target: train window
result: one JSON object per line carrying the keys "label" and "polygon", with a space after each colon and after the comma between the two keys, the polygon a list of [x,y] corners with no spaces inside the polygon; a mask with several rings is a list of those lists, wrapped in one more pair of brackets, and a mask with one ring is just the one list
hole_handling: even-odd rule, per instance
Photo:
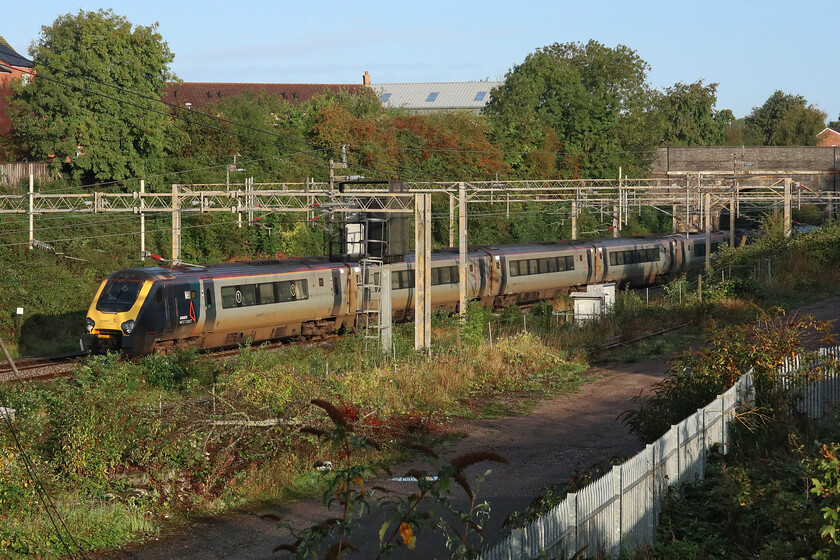
{"label": "train window", "polygon": [[258,285],[258,298],[259,304],[270,304],[276,302],[275,285],[272,283],[264,283]]}
{"label": "train window", "polygon": [[292,283],[288,281],[278,282],[277,285],[278,295],[277,302],[286,302],[291,301],[294,299],[292,295],[291,290]]}
{"label": "train window", "polygon": [[448,284],[452,282],[451,277],[451,271],[450,267],[443,267],[439,269],[439,284]]}
{"label": "train window", "polygon": [[296,280],[292,281],[276,282],[277,292],[277,302],[284,302],[302,300],[308,299],[308,288],[306,280]]}
{"label": "train window", "polygon": [[400,271],[392,273],[392,288],[399,289],[405,289],[414,287],[414,275],[413,271]]}
{"label": "train window", "polygon": [[[236,299],[237,290],[236,286],[226,286],[221,288],[222,308],[230,308],[237,307],[237,303]],[[241,299],[241,293],[240,296]]]}
{"label": "train window", "polygon": [[243,285],[238,287],[238,290],[241,295],[241,302],[238,302],[240,306],[252,306],[257,303],[256,292],[256,285],[252,284],[248,285]]}
{"label": "train window", "polygon": [[553,273],[558,271],[558,265],[564,264],[564,260],[561,258],[550,258],[546,260],[547,272]]}
{"label": "train window", "polygon": [[118,279],[116,280],[109,280],[103,290],[97,303],[96,310],[103,312],[123,312],[128,311],[132,307],[138,296],[142,282]]}
{"label": "train window", "polygon": [[574,265],[574,260],[573,256],[566,256],[565,258],[564,256],[567,271],[574,270],[575,266]]}
{"label": "train window", "polygon": [[155,293],[154,298],[155,303],[162,303],[164,299],[164,290],[161,286]]}
{"label": "train window", "polygon": [[509,262],[510,276],[513,277],[519,276],[519,261],[513,261]]}
{"label": "train window", "polygon": [[205,295],[205,305],[208,310],[212,307],[212,291],[210,288],[206,288]]}
{"label": "train window", "polygon": [[323,287],[324,285],[324,278],[320,278],[318,279],[319,285],[319,287]]}
{"label": "train window", "polygon": [[474,271],[474,266],[475,265],[471,264],[469,266],[469,271],[472,272]]}
{"label": "train window", "polygon": [[548,265],[548,261],[549,259],[539,259],[538,262],[538,273],[542,274],[547,273],[549,272]]}

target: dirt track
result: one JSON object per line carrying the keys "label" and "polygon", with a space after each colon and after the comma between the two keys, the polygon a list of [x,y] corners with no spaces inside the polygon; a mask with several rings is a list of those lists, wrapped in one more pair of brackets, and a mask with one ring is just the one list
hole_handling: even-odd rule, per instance
{"label": "dirt track", "polygon": [[[632,406],[632,398],[647,390],[668,373],[667,360],[653,360],[631,364],[615,364],[592,368],[585,374],[589,380],[578,393],[542,403],[530,415],[492,420],[461,420],[453,422],[451,429],[466,436],[444,454],[449,457],[476,450],[490,450],[505,456],[509,465],[483,464],[473,469],[492,468],[493,472],[479,489],[480,498],[490,501],[492,514],[488,529],[489,541],[495,542],[504,536],[499,526],[508,513],[525,508],[542,488],[564,482],[577,472],[616,455],[630,455],[642,448],[617,419],[617,415]],[[183,531],[151,543],[97,556],[102,559],[246,559],[285,558],[284,554],[272,554],[272,549],[285,540],[275,521],[262,520],[259,515],[270,512],[282,517],[297,526],[304,527],[331,516],[316,500],[309,500],[285,508],[271,507],[246,508],[221,517],[194,521]],[[822,320],[833,320],[840,316],[840,298],[833,298],[803,309],[799,314],[811,314]],[[396,554],[395,558],[448,558],[441,544],[421,537],[420,542],[424,549],[410,554]],[[376,538],[380,523],[375,521],[355,539],[358,544]],[[382,481],[394,489],[405,483]],[[395,474],[400,474],[412,465],[395,468]]]}

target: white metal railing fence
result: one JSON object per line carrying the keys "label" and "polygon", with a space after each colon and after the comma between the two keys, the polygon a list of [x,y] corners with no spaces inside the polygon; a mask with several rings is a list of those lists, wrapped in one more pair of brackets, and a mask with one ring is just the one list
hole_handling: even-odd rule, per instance
{"label": "white metal railing fence", "polygon": [[[794,356],[793,358],[789,358],[779,371],[781,386],[798,397],[796,404],[797,410],[813,419],[820,419],[830,412],[832,408],[840,404],[840,371],[827,371],[821,367],[815,371],[807,371],[799,375],[793,375],[806,365],[809,366],[813,364],[803,364],[801,356]],[[831,358],[835,363],[840,362],[840,346],[819,349],[819,355]]]}
{"label": "white metal railing fence", "polygon": [[[707,450],[713,446],[720,445],[724,453],[728,452],[729,444],[728,424],[740,403],[754,400],[754,386],[752,374],[748,371],[732,387],[709,404],[670,429],[667,433],[625,463],[616,466],[607,474],[575,493],[568,494],[565,500],[525,528],[513,530],[505,540],[484,551],[481,560],[523,560],[543,557],[554,558],[569,558],[582,548],[589,558],[600,554],[617,555],[623,549],[635,549],[646,542],[652,542],[662,502],[670,486],[704,479]],[[800,392],[799,409],[814,418],[826,413],[831,405],[840,404],[840,375],[833,371],[823,372],[804,382],[796,381],[802,377],[789,375],[801,366],[799,357],[790,360],[780,371],[783,386]],[[840,360],[840,347],[819,350],[821,354]]]}

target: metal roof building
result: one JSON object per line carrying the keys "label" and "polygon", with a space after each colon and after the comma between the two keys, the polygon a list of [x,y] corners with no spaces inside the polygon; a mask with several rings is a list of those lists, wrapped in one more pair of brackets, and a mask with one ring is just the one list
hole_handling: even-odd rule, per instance
{"label": "metal roof building", "polygon": [[477,113],[485,106],[490,99],[490,93],[493,88],[500,86],[505,82],[489,81],[477,81],[475,82],[447,82],[370,84],[371,88],[379,95],[380,102],[384,107],[401,108],[417,113],[460,110],[465,110]]}

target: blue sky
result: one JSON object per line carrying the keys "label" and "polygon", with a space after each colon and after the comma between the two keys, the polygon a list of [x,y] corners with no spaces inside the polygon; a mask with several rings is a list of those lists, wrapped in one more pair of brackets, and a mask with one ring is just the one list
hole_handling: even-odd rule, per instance
{"label": "blue sky", "polygon": [[159,30],[175,55],[173,70],[184,81],[318,83],[360,83],[365,69],[371,73],[374,83],[489,80],[503,80],[505,73],[539,47],[558,42],[597,40],[611,47],[621,43],[633,49],[650,64],[649,81],[656,88],[701,80],[718,83],[718,109],[729,108],[738,116],[744,116],[778,90],[801,95],[836,120],[840,111],[840,71],[835,37],[840,15],[839,0],[804,0],[798,3],[772,0],[622,1],[577,0],[480,2],[425,0],[411,2],[243,0],[232,2],[178,0],[114,1],[109,3],[33,0],[10,2],[1,11],[0,34],[17,50],[26,56],[30,43],[38,38],[42,25],[49,25],[61,14],[109,7],[136,25],[159,23]]}

